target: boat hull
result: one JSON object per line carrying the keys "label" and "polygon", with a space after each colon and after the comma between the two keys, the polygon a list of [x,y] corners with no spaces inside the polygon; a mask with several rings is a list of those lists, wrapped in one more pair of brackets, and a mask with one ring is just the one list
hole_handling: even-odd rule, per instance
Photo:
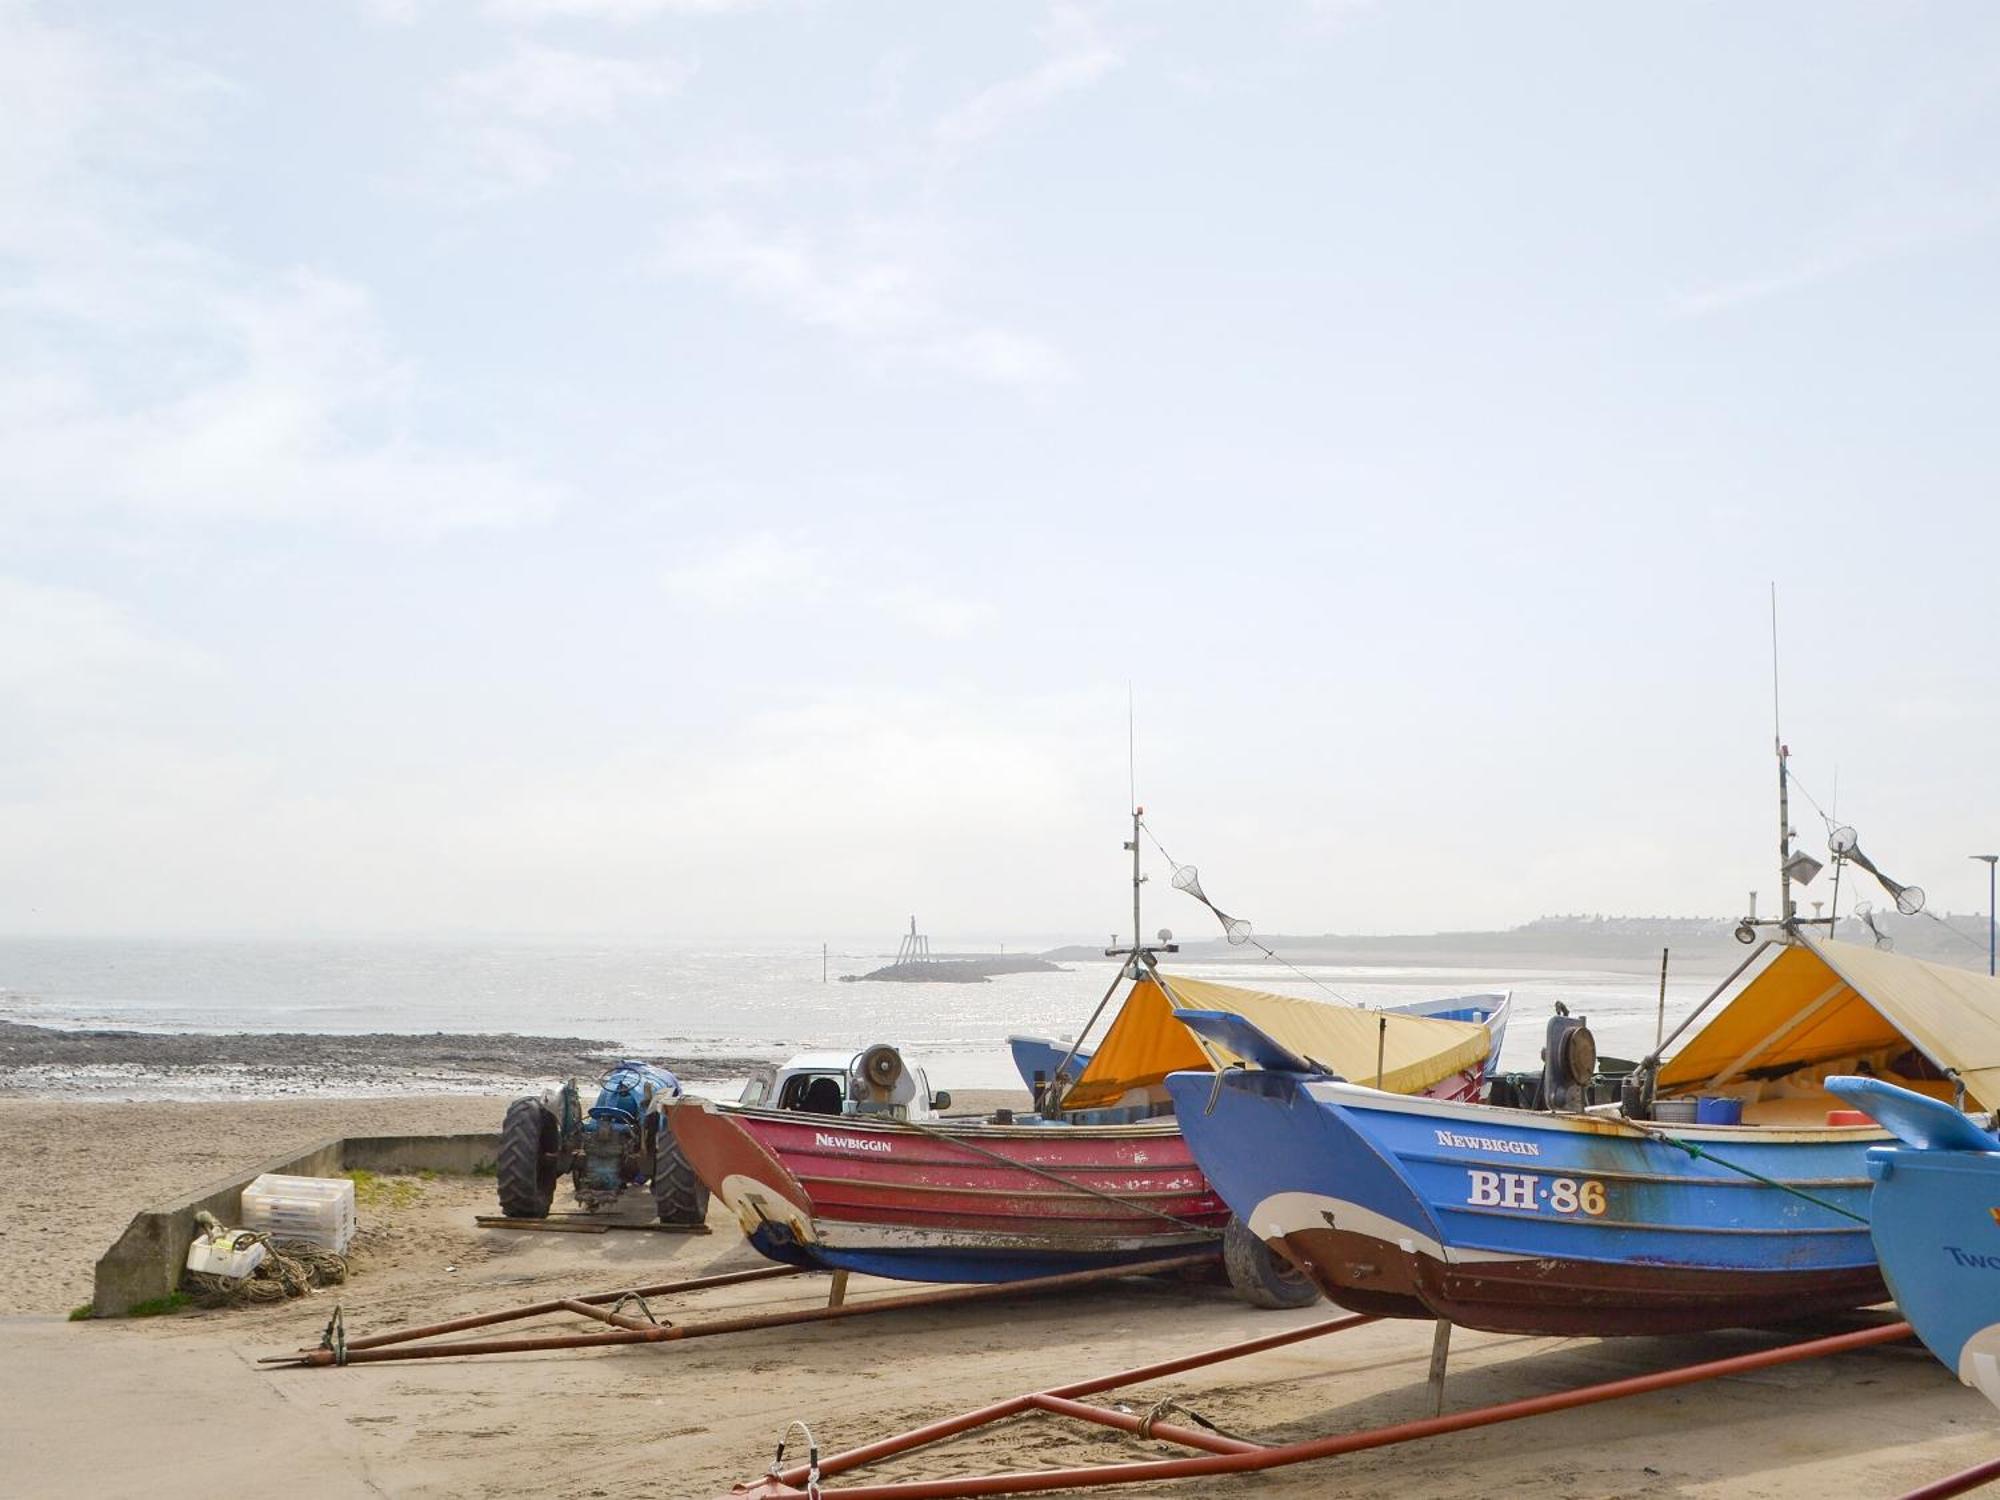
{"label": "boat hull", "polygon": [[2000,1152],[1930,1151],[1901,1147],[1871,1151],[1869,1168],[1877,1176],[1872,1198],[1874,1233],[1885,1277],[1895,1299],[1923,1342],[1944,1365],[2000,1407]]}
{"label": "boat hull", "polygon": [[[1359,1311],[1449,1321],[1499,1332],[1565,1335],[1641,1334],[1779,1322],[1879,1302],[1886,1293],[1867,1230],[1865,1155],[1883,1134],[1854,1127],[1785,1131],[1740,1127],[1676,1127],[1672,1135],[1712,1154],[1702,1158],[1611,1121],[1402,1098],[1292,1073],[1228,1074],[1219,1090],[1205,1074],[1176,1074],[1168,1080],[1197,1161],[1252,1232],[1311,1275],[1330,1299]],[[1718,1163],[1718,1157],[1797,1189],[1768,1185]]]}
{"label": "boat hull", "polygon": [[1007,1039],[1011,1056],[1018,1074],[1031,1094],[1054,1078],[1059,1068],[1068,1060],[1067,1071],[1072,1079],[1080,1077],[1093,1054],[1090,1050],[1072,1051],[1072,1045],[1050,1038],[1014,1034]]}
{"label": "boat hull", "polygon": [[925,1281],[996,1282],[1127,1264],[1215,1247],[1229,1212],[1194,1162],[1173,1121],[1102,1127],[1072,1125],[919,1127],[892,1121],[755,1110],[683,1098],[671,1110],[671,1128],[695,1171],[733,1213],[758,1251],[783,1263]]}

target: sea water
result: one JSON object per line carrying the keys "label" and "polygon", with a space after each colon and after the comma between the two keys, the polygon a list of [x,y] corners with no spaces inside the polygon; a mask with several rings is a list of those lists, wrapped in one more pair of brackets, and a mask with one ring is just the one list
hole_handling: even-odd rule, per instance
{"label": "sea water", "polygon": [[[635,1055],[665,1059],[776,1057],[807,1047],[856,1048],[887,1040],[923,1057],[939,1087],[990,1088],[1017,1084],[1004,1044],[1010,1032],[1073,1036],[1083,1027],[1116,972],[1110,960],[1068,963],[1058,972],[1004,975],[984,984],[839,982],[838,974],[873,969],[884,956],[856,951],[830,954],[824,982],[818,942],[431,940],[191,940],[0,938],[0,1019],[65,1028],[214,1032],[508,1032],[590,1038]],[[1276,962],[1181,964],[1169,971],[1308,998],[1380,1007],[1444,995],[1511,989],[1516,998],[1502,1062],[1507,1069],[1538,1070],[1544,1024],[1558,1002],[1589,1019],[1603,1054],[1636,1057],[1652,1047],[1658,998],[1656,978],[1584,968],[1309,965],[1299,972]],[[1670,980],[1667,1003],[1668,1028],[1706,993],[1716,975]]]}

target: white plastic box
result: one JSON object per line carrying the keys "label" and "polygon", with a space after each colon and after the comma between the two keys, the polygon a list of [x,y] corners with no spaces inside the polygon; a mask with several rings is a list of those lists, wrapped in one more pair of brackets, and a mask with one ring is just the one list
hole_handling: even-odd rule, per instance
{"label": "white plastic box", "polygon": [[211,1233],[197,1235],[191,1243],[185,1263],[187,1270],[240,1280],[250,1275],[267,1258],[267,1246],[260,1240],[252,1239],[248,1231],[224,1228]]}
{"label": "white plastic box", "polygon": [[354,1184],[350,1179],[298,1177],[264,1173],[243,1189],[240,1218],[244,1227],[267,1232],[274,1241],[302,1240],[344,1255],[354,1235],[356,1224]]}

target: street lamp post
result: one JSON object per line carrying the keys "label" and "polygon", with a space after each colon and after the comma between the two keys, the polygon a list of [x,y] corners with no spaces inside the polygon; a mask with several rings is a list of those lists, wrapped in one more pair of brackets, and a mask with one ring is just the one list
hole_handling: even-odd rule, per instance
{"label": "street lamp post", "polygon": [[2000,893],[2000,884],[1996,884],[1996,868],[2000,866],[2000,854],[1980,854],[1969,857],[1975,860],[1987,863],[1989,868],[1989,976],[1996,975],[1996,958],[2000,956],[2000,907],[1996,907],[1996,893]]}

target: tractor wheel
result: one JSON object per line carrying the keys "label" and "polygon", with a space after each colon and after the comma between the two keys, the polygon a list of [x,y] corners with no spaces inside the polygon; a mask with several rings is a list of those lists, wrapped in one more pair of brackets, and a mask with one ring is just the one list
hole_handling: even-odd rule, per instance
{"label": "tractor wheel", "polygon": [[655,1115],[654,1157],[651,1185],[659,1222],[683,1227],[705,1223],[710,1199],[709,1190],[696,1174],[678,1144],[665,1113]]}
{"label": "tractor wheel", "polygon": [[557,1118],[535,1097],[525,1097],[511,1102],[504,1117],[497,1163],[498,1196],[503,1213],[510,1218],[542,1219],[548,1215],[559,1174],[560,1139]]}
{"label": "tractor wheel", "polygon": [[1223,1237],[1224,1264],[1231,1286],[1240,1299],[1253,1306],[1266,1309],[1287,1309],[1307,1306],[1319,1300],[1321,1294],[1311,1279],[1271,1250],[1238,1219],[1232,1215]]}

